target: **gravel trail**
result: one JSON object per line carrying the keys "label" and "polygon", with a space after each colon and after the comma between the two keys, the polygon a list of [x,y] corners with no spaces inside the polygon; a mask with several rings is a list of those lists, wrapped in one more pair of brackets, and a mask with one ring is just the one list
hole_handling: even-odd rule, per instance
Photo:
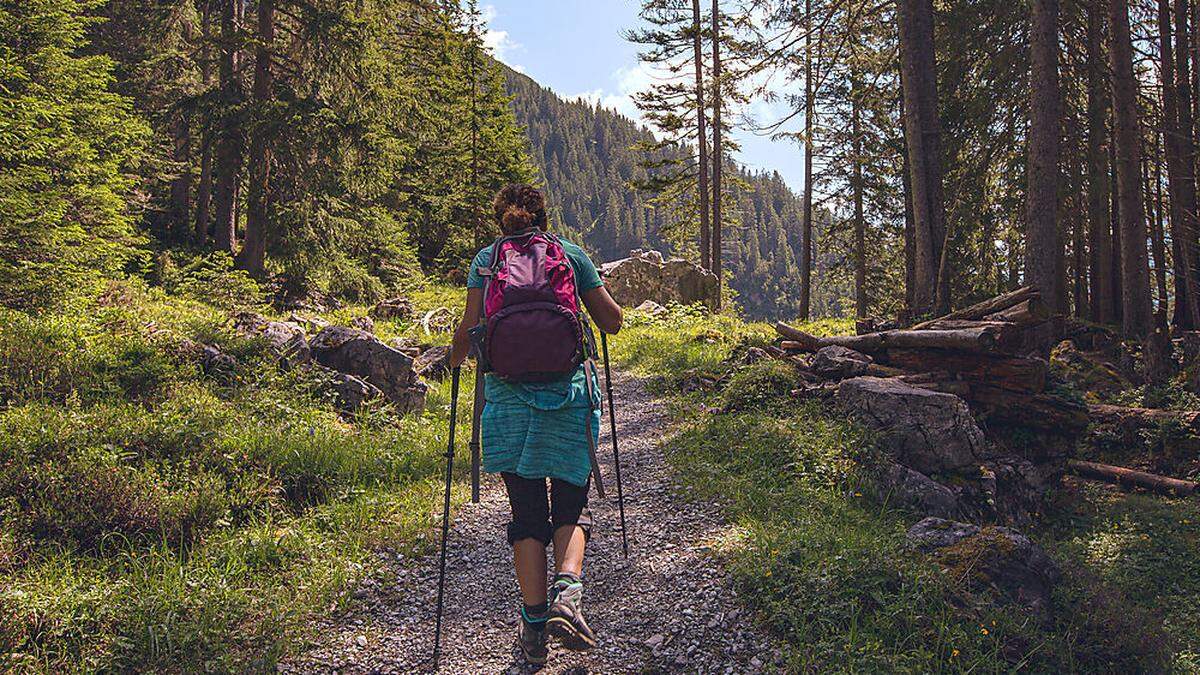
{"label": "gravel trail", "polygon": [[[716,506],[678,499],[671,474],[658,447],[667,432],[666,415],[640,379],[618,373],[614,383],[630,552],[629,561],[623,560],[607,416],[603,421],[600,451],[609,498],[601,501],[593,490],[590,503],[596,523],[585,563],[584,611],[601,644],[589,653],[574,653],[552,644],[549,662],[540,669],[525,664],[515,644],[518,595],[504,529],[510,514],[500,478],[484,474],[481,503],[464,505],[453,520],[448,550],[446,607],[443,625],[441,673],[601,673],[646,672],[753,673],[775,668],[777,651],[769,637],[755,626],[734,593],[728,576],[710,550],[724,527]],[[431,672],[437,569],[437,554],[417,560],[391,559],[397,583],[361,587],[349,612],[330,618],[319,627],[321,644],[278,668],[281,672],[398,673]]]}

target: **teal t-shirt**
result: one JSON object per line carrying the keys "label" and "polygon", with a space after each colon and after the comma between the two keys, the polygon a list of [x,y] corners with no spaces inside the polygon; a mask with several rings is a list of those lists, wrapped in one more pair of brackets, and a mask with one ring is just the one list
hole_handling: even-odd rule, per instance
{"label": "teal t-shirt", "polygon": [[[482,416],[483,469],[488,472],[514,473],[526,478],[556,478],[581,486],[586,483],[591,470],[586,429],[598,440],[601,411],[599,383],[594,377],[590,395],[585,370],[581,365],[569,379],[545,383],[511,383],[489,374],[485,376],[485,404]],[[575,273],[577,290],[581,293],[604,285],[594,264],[580,247],[570,242],[560,240]],[[477,269],[491,265],[492,245],[478,251],[471,264],[466,283],[468,288],[482,288],[485,282]]]}

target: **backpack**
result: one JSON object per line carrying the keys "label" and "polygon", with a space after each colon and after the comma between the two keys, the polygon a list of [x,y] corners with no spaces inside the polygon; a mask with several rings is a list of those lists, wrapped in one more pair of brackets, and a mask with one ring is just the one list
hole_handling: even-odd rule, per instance
{"label": "backpack", "polygon": [[[479,417],[483,407],[483,373],[490,372],[509,382],[549,382],[570,377],[580,365],[584,365],[590,412],[594,411],[595,387],[598,377],[594,362],[595,340],[581,308],[574,269],[560,240],[552,234],[533,228],[517,234],[500,237],[492,245],[490,267],[477,269],[484,278],[484,318],[480,325],[470,330],[472,349],[477,361],[475,416],[471,441],[472,463],[472,501],[477,502],[479,493],[480,429]],[[605,493],[589,416],[585,428],[593,477],[598,495],[604,499]]]}
{"label": "backpack", "polygon": [[560,240],[552,234],[535,229],[497,239],[493,244],[490,267],[478,270],[485,279],[484,298],[485,329],[477,346],[489,371],[509,382],[548,382],[570,376],[593,352],[590,330],[582,313],[574,270]]}

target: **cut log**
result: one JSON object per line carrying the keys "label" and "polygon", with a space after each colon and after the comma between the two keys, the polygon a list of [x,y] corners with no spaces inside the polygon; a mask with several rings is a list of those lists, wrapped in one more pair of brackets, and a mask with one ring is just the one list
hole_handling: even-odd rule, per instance
{"label": "cut log", "polygon": [[1194,494],[1200,486],[1196,482],[1167,477],[1122,467],[1078,460],[1069,460],[1068,467],[1074,473],[1082,477],[1117,484],[1123,487],[1137,486],[1159,494],[1173,496],[1186,496]]}
{"label": "cut log", "polygon": [[970,379],[1017,392],[1039,393],[1044,390],[1048,363],[1040,359],[1021,357],[1007,357],[951,352],[935,352],[928,350],[889,349],[881,359],[885,364],[908,371],[921,371],[944,370]]}
{"label": "cut log", "polygon": [[974,353],[994,353],[998,348],[999,329],[987,325],[953,330],[892,330],[856,336],[836,336],[821,338],[806,333],[781,322],[776,322],[775,329],[786,341],[781,345],[784,349],[796,351],[815,351],[823,347],[834,345],[846,347],[873,356],[889,348],[906,348],[952,350]]}
{"label": "cut log", "polygon": [[1151,428],[1166,424],[1174,423],[1196,435],[1200,435],[1200,412],[1166,410],[1098,404],[1088,406],[1088,412],[1094,422],[1122,427]]}
{"label": "cut log", "polygon": [[1088,412],[1086,406],[1060,397],[1044,393],[1031,394],[1012,391],[979,383],[972,383],[971,392],[967,397],[969,402],[981,408],[987,415],[988,420],[1013,425],[1027,427],[1069,436],[1080,434],[1088,426]]}
{"label": "cut log", "polygon": [[1039,292],[1034,286],[1025,286],[1004,294],[997,296],[976,304],[950,313],[932,320],[920,323],[912,327],[915,331],[923,328],[927,325],[935,321],[947,319],[965,319],[976,320],[984,317],[1010,308],[1032,297],[1039,296]]}
{"label": "cut log", "polygon": [[1034,296],[1006,309],[986,315],[982,320],[989,321],[999,321],[1010,322],[1022,326],[1040,323],[1049,319],[1051,315],[1051,311],[1041,299],[1040,296]]}

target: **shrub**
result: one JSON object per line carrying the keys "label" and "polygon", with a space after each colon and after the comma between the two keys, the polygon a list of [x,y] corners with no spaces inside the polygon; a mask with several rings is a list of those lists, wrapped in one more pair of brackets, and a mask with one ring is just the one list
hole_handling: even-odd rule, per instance
{"label": "shrub", "polygon": [[767,410],[785,411],[796,404],[788,394],[803,384],[803,380],[795,367],[790,362],[773,359],[765,359],[738,370],[729,381],[722,393],[721,398],[724,410],[734,412],[738,411]]}

